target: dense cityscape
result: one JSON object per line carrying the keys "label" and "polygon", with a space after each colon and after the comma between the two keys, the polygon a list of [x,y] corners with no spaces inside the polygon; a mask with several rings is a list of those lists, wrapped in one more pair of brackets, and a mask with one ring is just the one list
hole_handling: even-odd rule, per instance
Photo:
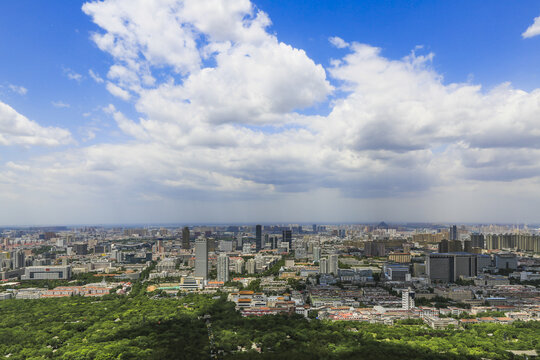
{"label": "dense cityscape", "polygon": [[540,0],[449,1],[309,0],[79,0],[61,1],[1,0],[0,15],[0,360],[174,360],[179,359],[264,360],[530,360],[540,356]]}
{"label": "dense cityscape", "polygon": [[[490,324],[502,326],[540,321],[540,228],[524,226],[484,225],[381,224],[331,225],[274,225],[102,227],[88,226],[83,227],[7,228],[1,231],[1,270],[0,299],[13,304],[30,299],[89,298],[129,297],[136,293],[158,303],[164,299],[193,299],[194,295],[234,305],[234,311],[243,317],[287,316],[308,321],[353,322],[390,326],[403,323],[436,330],[467,329],[474,325]],[[231,351],[222,343],[231,339],[217,339],[211,351],[221,355],[270,351],[267,345],[253,341],[251,349],[241,346]],[[540,345],[536,336],[534,343],[516,340],[505,351],[515,355],[535,355]],[[0,348],[8,356],[9,347],[5,342]],[[60,342],[53,351],[62,349]]]}

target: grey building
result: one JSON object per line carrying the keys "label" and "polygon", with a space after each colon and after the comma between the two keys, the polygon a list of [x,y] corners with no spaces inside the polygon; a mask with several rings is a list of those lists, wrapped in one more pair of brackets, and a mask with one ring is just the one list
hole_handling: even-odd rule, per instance
{"label": "grey building", "polygon": [[208,277],[208,243],[207,238],[201,237],[196,240],[195,245],[195,270],[194,275],[197,277],[202,277],[206,280]]}
{"label": "grey building", "polygon": [[293,248],[292,247],[292,231],[290,230],[283,230],[282,233],[282,242],[288,243],[289,245],[289,249]]}
{"label": "grey building", "polygon": [[514,270],[517,269],[517,258],[515,254],[507,253],[509,254],[497,254],[495,257],[495,266],[499,269],[510,269]]}
{"label": "grey building", "polygon": [[256,237],[255,235],[256,245],[256,252],[260,251],[262,247],[262,226],[260,225],[256,225],[255,229]]}
{"label": "grey building", "polygon": [[323,274],[328,274],[328,260],[326,258],[322,258],[321,260],[320,258],[320,266],[319,264],[320,269],[320,273]]}
{"label": "grey building", "polygon": [[188,227],[187,226],[183,228],[182,233],[182,248],[185,249],[190,249],[190,231]]}
{"label": "grey building", "polygon": [[33,266],[31,267],[26,267],[24,275],[21,276],[21,280],[38,280],[42,279],[49,280],[69,280],[71,276],[71,266]]}
{"label": "grey building", "polygon": [[314,262],[318,262],[320,261],[321,253],[321,248],[317,246],[314,246],[313,249],[313,260]]}
{"label": "grey building", "polygon": [[431,281],[444,282],[454,282],[462,276],[467,277],[477,276],[477,259],[476,255],[464,253],[435,253],[430,255],[427,259],[426,268],[429,277]]}
{"label": "grey building", "polygon": [[338,255],[337,255],[333,254],[335,255],[330,255],[328,259],[328,272],[334,274],[332,275],[337,275],[338,273]]}

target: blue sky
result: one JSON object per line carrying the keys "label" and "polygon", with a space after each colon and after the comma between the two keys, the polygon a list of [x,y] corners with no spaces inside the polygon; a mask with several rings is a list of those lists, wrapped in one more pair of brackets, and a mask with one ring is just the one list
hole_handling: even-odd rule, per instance
{"label": "blue sky", "polygon": [[[39,127],[31,131],[32,141],[2,130],[0,113],[0,130],[13,137],[3,145],[0,139],[1,200],[19,210],[5,213],[5,224],[165,221],[323,221],[388,220],[423,221],[533,221],[534,201],[520,212],[488,206],[495,193],[519,207],[525,195],[536,200],[539,171],[535,160],[538,155],[536,93],[540,80],[540,36],[521,36],[540,14],[538,1],[447,2],[419,1],[231,1],[228,9],[218,12],[219,0],[207,0],[193,6],[177,24],[159,16],[162,9],[181,9],[181,1],[133,3],[132,8],[146,7],[156,14],[142,19],[125,1],[92,2],[83,12],[84,1],[41,1],[0,1],[0,101]],[[452,209],[426,210],[426,203],[455,201],[456,195],[473,194],[475,208],[458,217]],[[116,16],[141,31],[117,33]],[[107,47],[91,36],[111,36],[122,48]],[[196,55],[190,47],[176,49],[176,43],[197,41]],[[34,209],[36,195],[41,206],[52,209],[49,215]],[[339,49],[328,40],[337,35],[346,45]],[[402,214],[390,204],[395,203],[414,209]],[[383,96],[401,87],[397,99]],[[241,53],[257,61],[243,64]],[[175,40],[184,28],[194,32]],[[199,74],[201,68],[213,73],[207,78]],[[457,178],[452,182],[444,172],[446,168]],[[223,216],[222,208],[238,209]],[[312,206],[297,207],[308,198]],[[215,51],[206,58],[204,46]],[[504,104],[490,115],[493,104]],[[73,193],[63,199],[60,189]],[[465,95],[454,94],[456,85]],[[325,210],[312,210],[329,203]],[[136,56],[125,50],[134,47]],[[161,24],[158,32],[151,23]],[[248,155],[261,156],[254,161]]]}

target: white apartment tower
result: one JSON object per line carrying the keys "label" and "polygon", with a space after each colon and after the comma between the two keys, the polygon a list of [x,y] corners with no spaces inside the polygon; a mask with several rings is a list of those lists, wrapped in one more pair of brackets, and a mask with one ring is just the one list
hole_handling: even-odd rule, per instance
{"label": "white apartment tower", "polygon": [[217,271],[217,280],[219,281],[228,282],[229,280],[229,258],[227,254],[221,253],[218,258]]}
{"label": "white apartment tower", "polygon": [[208,278],[208,244],[207,239],[203,237],[199,237],[196,241],[195,246],[195,271],[194,273],[195,277],[201,277],[207,280]]}

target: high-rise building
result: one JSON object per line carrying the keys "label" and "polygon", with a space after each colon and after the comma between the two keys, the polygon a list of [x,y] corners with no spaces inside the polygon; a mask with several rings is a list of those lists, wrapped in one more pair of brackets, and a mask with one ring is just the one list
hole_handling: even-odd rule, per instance
{"label": "high-rise building", "polygon": [[484,247],[484,235],[482,234],[471,234],[471,240],[473,249],[474,248],[479,248],[483,249]]}
{"label": "high-rise building", "polygon": [[337,255],[333,254],[335,255],[330,255],[328,261],[328,272],[334,275],[338,275],[338,255]]}
{"label": "high-rise building", "polygon": [[243,273],[244,269],[244,260],[241,258],[237,260],[235,266],[235,272],[240,274]]}
{"label": "high-rise building", "polygon": [[13,255],[13,268],[16,269],[22,268],[25,267],[25,255],[24,251],[20,250],[16,250]]}
{"label": "high-rise building", "polygon": [[271,247],[270,241],[270,237],[268,233],[267,233],[265,234],[264,235],[264,239],[263,248],[266,248]]}
{"label": "high-rise building", "polygon": [[321,258],[319,262],[320,264],[320,274],[328,274],[328,260],[325,258]]}
{"label": "high-rise building", "polygon": [[364,244],[364,250],[365,256],[382,257],[386,255],[386,250],[384,242],[369,241]]}
{"label": "high-rise building", "polygon": [[215,252],[216,250],[216,242],[215,238],[207,238],[208,250],[210,252]]}
{"label": "high-rise building", "polygon": [[74,244],[73,247],[74,252],[78,255],[87,255],[88,253],[88,244],[84,243],[76,243],[78,244]]}
{"label": "high-rise building", "polygon": [[319,262],[320,260],[321,252],[321,248],[317,246],[314,246],[313,249],[313,261],[315,262]]}
{"label": "high-rise building", "polygon": [[318,225],[314,224],[312,226],[313,233],[317,233],[317,226]]}
{"label": "high-rise building", "polygon": [[207,239],[203,237],[198,237],[195,243],[195,270],[194,275],[197,277],[202,277],[206,280],[208,277],[208,243]]}
{"label": "high-rise building", "polygon": [[183,228],[182,233],[182,248],[185,249],[190,249],[190,231],[188,227],[187,226]]}
{"label": "high-rise building", "polygon": [[415,292],[409,288],[407,289],[402,291],[402,309],[405,310],[410,310],[414,308],[415,306],[414,300]]}
{"label": "high-rise building", "polygon": [[217,280],[219,281],[228,282],[229,280],[229,257],[225,254],[220,254],[218,258],[217,271]]}
{"label": "high-rise building", "polygon": [[472,241],[468,240],[464,240],[466,241],[463,241],[463,248],[464,252],[471,253],[473,252],[472,247]]}
{"label": "high-rise building", "polygon": [[255,259],[249,259],[246,264],[246,266],[248,274],[254,274],[256,271],[256,264]]}
{"label": "high-rise building", "polygon": [[262,226],[260,225],[256,225],[256,239],[255,237],[256,243],[256,252],[260,251],[262,247]]}
{"label": "high-rise building", "polygon": [[282,242],[288,243],[289,249],[292,249],[292,231],[290,230],[283,230],[282,233]]}
{"label": "high-rise building", "polygon": [[439,253],[459,252],[463,251],[463,245],[461,241],[457,240],[449,240],[443,239],[438,245],[438,249]]}
{"label": "high-rise building", "polygon": [[452,225],[450,228],[449,233],[449,240],[458,240],[458,232],[457,227],[456,225]]}

